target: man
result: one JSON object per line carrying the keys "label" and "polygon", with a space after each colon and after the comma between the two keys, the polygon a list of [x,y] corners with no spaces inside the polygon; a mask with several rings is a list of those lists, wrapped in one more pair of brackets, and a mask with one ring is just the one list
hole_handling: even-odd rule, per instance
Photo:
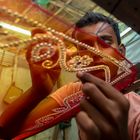
{"label": "man", "polygon": [[[139,131],[140,109],[138,109],[140,99],[139,95],[131,94],[124,95],[103,81],[98,78],[86,73],[79,73],[78,76],[80,80],[84,83],[83,87],[83,91],[86,95],[90,97],[90,100],[85,100],[81,102],[81,109],[82,111],[77,114],[77,122],[79,126],[80,132],[80,136],[81,140],[133,140],[137,140],[140,138]],[[124,54],[124,49],[121,45],[120,37],[117,23],[110,19],[100,14],[87,13],[84,17],[77,22],[76,26],[89,33],[94,34],[98,36],[111,46],[115,48]],[[129,115],[127,114],[129,110]],[[74,35],[78,38],[78,36]],[[129,129],[129,134],[128,132]]]}
{"label": "man", "polygon": [[[124,96],[124,95],[102,80],[90,74],[86,73],[78,73],[77,76],[82,82],[83,86],[82,90],[89,98],[86,100],[81,101],[81,111],[77,114],[76,118],[79,128],[80,136],[81,140],[131,140],[135,140],[139,139],[138,134],[137,136],[139,120],[138,116],[140,111],[134,106],[139,106],[138,101],[140,101],[140,97],[134,94],[129,94]],[[51,91],[47,87],[47,83],[43,82],[45,80],[40,76],[40,72],[45,75],[44,71],[34,71],[35,66],[29,62],[32,76],[32,79],[34,79],[34,76],[38,76],[39,80],[32,80],[33,84],[32,88],[25,93],[25,94],[12,104],[9,107],[2,115],[0,118],[0,122],[1,130],[0,136],[3,138],[10,138],[16,135],[18,130],[22,124],[23,121],[27,114],[30,114],[40,101],[44,99],[47,93]],[[116,23],[112,20],[100,14],[87,13],[81,20],[77,22],[76,26],[82,29],[86,32],[97,35],[107,43],[113,47],[124,53],[124,48],[120,44],[120,39],[118,27]],[[79,39],[81,35],[77,31],[72,35],[77,39]],[[38,85],[41,83],[41,87],[46,92],[40,93],[38,92],[42,91]],[[82,34],[82,38],[84,39],[84,34]],[[129,112],[129,119],[128,116],[128,110]],[[11,131],[11,127],[8,126],[13,126]],[[129,133],[127,132],[129,128]],[[65,88],[63,91],[65,92]],[[133,114],[130,113],[133,112]]]}

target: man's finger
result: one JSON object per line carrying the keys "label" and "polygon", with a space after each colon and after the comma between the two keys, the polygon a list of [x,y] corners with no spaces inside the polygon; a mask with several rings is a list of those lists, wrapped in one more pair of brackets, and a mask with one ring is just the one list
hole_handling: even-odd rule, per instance
{"label": "man's finger", "polygon": [[104,113],[108,112],[109,111],[105,108],[108,108],[108,106],[111,106],[111,100],[106,97],[98,88],[95,84],[90,83],[86,83],[82,86],[84,87],[82,88],[84,93],[85,93],[88,98],[89,96],[89,100],[92,104],[93,105],[94,105],[100,109]]}
{"label": "man's finger", "polygon": [[81,73],[81,72],[77,74],[77,76],[81,81],[85,83],[88,82],[95,84],[102,92],[107,98],[118,100],[120,101],[120,100],[123,96],[120,92],[107,83],[101,79],[99,79],[99,78],[92,75],[88,73]]}
{"label": "man's finger", "polygon": [[87,113],[87,114],[95,124],[98,128],[101,133],[102,131],[102,135],[106,136],[109,135],[110,135],[111,138],[111,134],[114,134],[112,126],[109,121],[110,120],[107,120],[103,113],[99,110],[101,109],[97,110],[99,109],[95,107],[87,101],[85,99],[81,104],[81,109]]}
{"label": "man's finger", "polygon": [[[88,139],[92,139],[99,140],[100,136],[100,132],[98,128],[93,121],[94,120],[91,120],[87,114],[85,113],[87,112],[81,111],[76,115],[76,119],[78,126],[79,127],[81,131],[80,135],[82,138],[83,140],[84,138],[90,140]],[[83,123],[84,122],[86,123]]]}

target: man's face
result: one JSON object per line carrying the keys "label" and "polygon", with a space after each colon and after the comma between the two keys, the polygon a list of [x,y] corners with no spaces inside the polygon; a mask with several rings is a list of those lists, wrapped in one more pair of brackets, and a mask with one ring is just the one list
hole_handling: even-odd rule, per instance
{"label": "man's face", "polygon": [[[119,48],[116,35],[112,27],[108,23],[102,22],[98,22],[98,23],[86,26],[81,28],[82,30],[91,35],[95,35],[101,38],[105,42],[114,48],[118,50]],[[79,40],[79,41],[86,40],[86,38],[87,36],[78,32],[77,33],[76,31],[75,38]]]}
{"label": "man's face", "polygon": [[[76,39],[89,45],[95,47],[104,53],[113,57],[114,57],[118,60],[122,59],[121,58],[120,55],[118,55],[113,49],[109,48],[112,47],[118,50],[120,46],[118,44],[116,35],[112,27],[108,23],[101,22],[87,26],[86,26],[80,29],[84,32],[78,32],[80,31],[75,32],[75,37]],[[118,67],[116,66],[111,62],[103,58],[92,55],[93,59],[95,60],[93,65],[96,66],[101,65],[105,65],[109,67],[112,77],[111,75],[112,79],[116,74],[118,70]],[[103,40],[106,43],[110,45],[110,47],[103,47],[105,46],[98,44],[100,45],[95,45],[95,36],[97,36]],[[103,79],[104,79],[104,72],[101,70],[93,72],[94,75],[98,76]],[[79,47],[80,50],[82,51]]]}

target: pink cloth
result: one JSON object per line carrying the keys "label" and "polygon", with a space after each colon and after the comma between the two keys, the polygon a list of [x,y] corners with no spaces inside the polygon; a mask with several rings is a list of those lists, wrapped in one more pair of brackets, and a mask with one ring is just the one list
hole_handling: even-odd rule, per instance
{"label": "pink cloth", "polygon": [[131,92],[125,95],[125,97],[129,100],[130,104],[129,114],[128,123],[129,132],[131,140],[140,140],[140,95],[137,94],[133,92]]}

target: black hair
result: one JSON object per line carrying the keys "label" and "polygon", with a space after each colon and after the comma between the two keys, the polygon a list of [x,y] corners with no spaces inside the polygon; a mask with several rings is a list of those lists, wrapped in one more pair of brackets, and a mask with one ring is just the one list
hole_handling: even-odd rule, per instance
{"label": "black hair", "polygon": [[95,24],[99,22],[104,22],[110,24],[113,29],[116,35],[118,44],[121,44],[120,32],[119,30],[118,23],[111,18],[104,15],[100,13],[91,12],[87,12],[80,20],[75,23],[77,24],[75,24],[77,28],[81,28],[89,25]]}

